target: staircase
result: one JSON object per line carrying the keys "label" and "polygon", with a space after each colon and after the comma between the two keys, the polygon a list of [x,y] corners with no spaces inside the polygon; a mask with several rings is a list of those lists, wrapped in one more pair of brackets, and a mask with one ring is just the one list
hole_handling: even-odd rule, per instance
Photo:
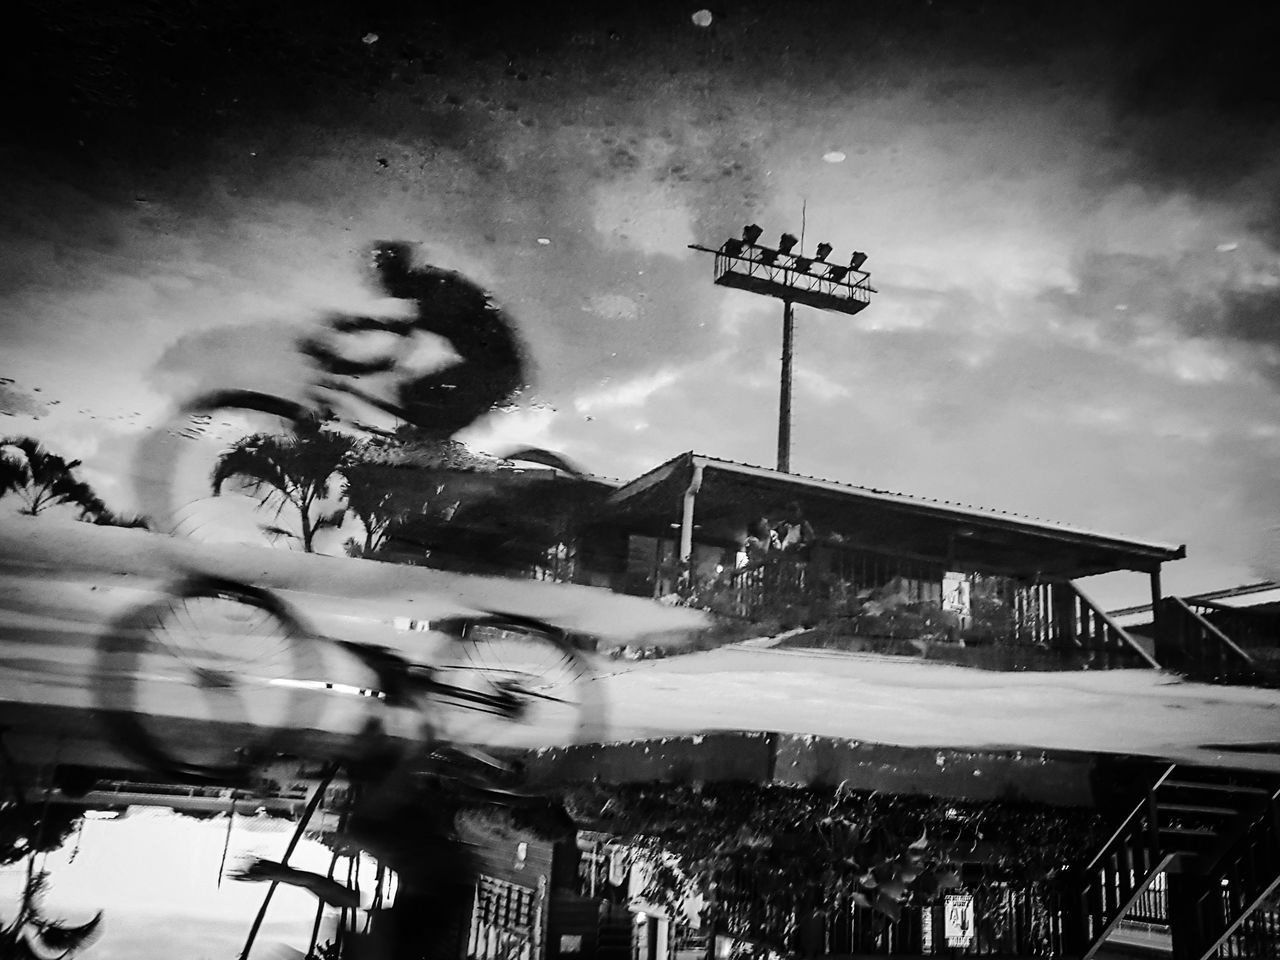
{"label": "staircase", "polygon": [[626,908],[618,905],[602,903],[599,908],[599,920],[596,959],[601,960],[632,960],[632,932],[634,917]]}
{"label": "staircase", "polygon": [[1151,652],[1120,626],[1073,581],[1046,581],[1020,587],[1013,597],[1011,606],[1015,624],[1015,634],[1020,641],[1085,654],[1094,666],[1117,667],[1159,668],[1159,664]]}
{"label": "staircase", "polygon": [[1095,956],[1127,912],[1161,873],[1167,874],[1169,896],[1168,921],[1172,937],[1174,960],[1207,960],[1221,951],[1223,957],[1271,957],[1280,951],[1280,943],[1258,943],[1271,940],[1256,933],[1269,925],[1246,922],[1280,890],[1280,778],[1246,771],[1170,766],[1083,871],[1073,953],[1087,960]]}
{"label": "staircase", "polygon": [[1157,617],[1156,656],[1161,665],[1194,680],[1210,682],[1239,682],[1251,680],[1256,672],[1254,657],[1234,641],[1220,626],[1209,619],[1203,606],[1177,597],[1165,597],[1160,604]]}

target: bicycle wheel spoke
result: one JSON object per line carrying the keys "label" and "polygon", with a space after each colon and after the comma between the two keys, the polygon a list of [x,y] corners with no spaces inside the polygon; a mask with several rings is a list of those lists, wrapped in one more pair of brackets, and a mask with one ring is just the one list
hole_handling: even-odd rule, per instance
{"label": "bicycle wheel spoke", "polygon": [[441,734],[448,738],[486,745],[534,746],[570,742],[576,739],[589,715],[595,711],[598,698],[590,687],[590,670],[584,658],[558,632],[531,628],[523,624],[495,621],[474,623],[454,645],[441,672],[446,676]]}
{"label": "bicycle wheel spoke", "polygon": [[322,656],[315,643],[270,594],[255,588],[227,582],[198,579],[174,588],[169,595],[122,618],[99,643],[100,705],[113,714],[113,731],[119,743],[150,767],[186,778],[239,781],[249,757],[273,754],[272,744],[299,731],[315,729],[322,697],[304,683],[279,682],[321,675]]}

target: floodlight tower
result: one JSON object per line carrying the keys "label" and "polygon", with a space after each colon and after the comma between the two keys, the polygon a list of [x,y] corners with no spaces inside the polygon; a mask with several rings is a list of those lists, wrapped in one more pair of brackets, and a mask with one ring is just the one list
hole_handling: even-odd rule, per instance
{"label": "floodlight tower", "polygon": [[818,243],[813,257],[794,251],[798,242],[794,235],[783,233],[777,249],[761,246],[759,240],[763,231],[758,225],[750,224],[743,228],[741,239],[729,238],[717,249],[694,244],[690,249],[715,254],[715,283],[781,299],[783,303],[783,326],[777,455],[777,471],[790,473],[792,365],[795,303],[852,315],[864,309],[875,291],[869,284],[870,275],[862,269],[868,255],[860,251],[853,253],[847,266],[826,263],[833,249],[829,243]]}

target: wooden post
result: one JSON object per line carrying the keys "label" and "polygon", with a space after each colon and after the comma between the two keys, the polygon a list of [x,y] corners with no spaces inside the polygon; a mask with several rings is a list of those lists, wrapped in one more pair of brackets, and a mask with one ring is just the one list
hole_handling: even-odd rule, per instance
{"label": "wooden post", "polygon": [[695,461],[692,466],[690,483],[683,496],[680,532],[679,557],[680,564],[679,579],[679,592],[685,596],[692,585],[694,515],[696,498],[701,486],[703,475],[703,468],[700,462]]}
{"label": "wooden post", "polygon": [[[1160,616],[1160,609],[1162,601],[1161,572],[1160,566],[1158,563],[1150,572],[1150,586],[1152,602],[1152,648],[1155,652],[1161,649],[1162,643]],[[1168,665],[1161,663],[1162,667]]]}
{"label": "wooden post", "polygon": [[1203,877],[1186,873],[1168,873],[1167,877],[1168,889],[1168,910],[1173,960],[1196,960],[1199,956],[1205,941],[1204,916],[1204,901],[1213,891],[1210,881]]}
{"label": "wooden post", "polygon": [[1069,584],[1055,580],[1048,585],[1056,641],[1055,645],[1061,649],[1068,649],[1074,646],[1077,637],[1075,627],[1075,614],[1076,596],[1070,589]]}

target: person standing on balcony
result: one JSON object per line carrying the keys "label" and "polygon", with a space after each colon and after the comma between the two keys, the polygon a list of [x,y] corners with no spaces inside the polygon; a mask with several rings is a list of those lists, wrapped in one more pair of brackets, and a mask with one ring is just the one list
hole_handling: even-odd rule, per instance
{"label": "person standing on balcony", "polygon": [[787,506],[786,517],[779,523],[776,534],[781,549],[788,552],[797,553],[803,551],[814,540],[814,532],[812,527],[804,517],[802,507],[798,501],[791,501]]}
{"label": "person standing on balcony", "polygon": [[778,535],[767,518],[762,516],[749,526],[745,546],[748,568],[757,567],[764,564],[771,554],[782,549]]}

